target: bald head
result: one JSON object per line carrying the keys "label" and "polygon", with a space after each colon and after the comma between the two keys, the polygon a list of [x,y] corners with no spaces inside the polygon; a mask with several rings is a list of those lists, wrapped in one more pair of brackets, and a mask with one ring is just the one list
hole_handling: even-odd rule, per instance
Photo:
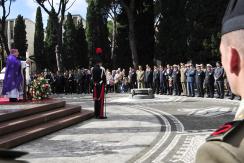
{"label": "bald head", "polygon": [[226,34],[222,36],[221,41],[221,43],[224,49],[225,48],[232,47],[237,49],[239,52],[240,55],[241,53],[244,57],[244,30],[236,30],[238,31],[234,31]]}

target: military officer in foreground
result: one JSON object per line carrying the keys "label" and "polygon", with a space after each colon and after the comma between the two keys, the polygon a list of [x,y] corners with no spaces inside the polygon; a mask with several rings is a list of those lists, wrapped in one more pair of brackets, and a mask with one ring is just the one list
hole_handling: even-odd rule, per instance
{"label": "military officer in foreground", "polygon": [[[244,94],[244,83],[243,85],[244,77],[244,13],[244,0],[231,0],[228,6],[223,20],[222,27],[222,33],[220,49],[222,55],[221,57],[224,68],[230,84],[231,89],[235,94],[240,95],[243,100]],[[225,124],[220,128],[213,133],[207,138],[207,142],[200,147],[197,153],[196,159],[196,163],[244,163],[244,101],[241,101],[239,108],[235,116],[234,121]]]}

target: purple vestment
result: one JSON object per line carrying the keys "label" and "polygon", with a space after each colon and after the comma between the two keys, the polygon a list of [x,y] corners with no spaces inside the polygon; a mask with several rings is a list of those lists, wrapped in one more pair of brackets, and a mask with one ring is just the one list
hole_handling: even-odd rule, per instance
{"label": "purple vestment", "polygon": [[2,95],[7,95],[7,92],[9,92],[14,89],[17,89],[19,92],[21,88],[21,86],[23,79],[21,72],[21,64],[20,60],[19,60],[12,54],[10,54],[7,59],[6,65],[5,78],[4,76],[3,86]]}

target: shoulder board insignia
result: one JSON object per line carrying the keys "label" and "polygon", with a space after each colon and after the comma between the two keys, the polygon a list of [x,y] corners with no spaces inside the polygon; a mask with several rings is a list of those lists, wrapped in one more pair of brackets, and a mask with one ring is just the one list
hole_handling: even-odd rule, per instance
{"label": "shoulder board insignia", "polygon": [[230,136],[237,131],[240,126],[244,124],[244,121],[242,120],[238,121],[235,121],[229,122],[225,124],[218,129],[214,132],[208,137],[207,136],[206,141],[225,141],[226,138]]}

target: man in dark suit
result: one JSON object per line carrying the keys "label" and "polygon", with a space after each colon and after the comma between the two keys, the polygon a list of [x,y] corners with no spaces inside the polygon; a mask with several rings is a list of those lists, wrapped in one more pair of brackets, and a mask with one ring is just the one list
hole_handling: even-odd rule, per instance
{"label": "man in dark suit", "polygon": [[145,79],[144,83],[145,81],[145,88],[152,88],[153,82],[153,73],[150,66],[148,65],[146,65],[145,76],[144,80]]}
{"label": "man in dark suit", "polygon": [[159,94],[160,80],[160,73],[157,66],[154,66],[153,77],[153,92],[157,94]]}
{"label": "man in dark suit", "polygon": [[196,85],[198,93],[198,97],[204,97],[204,93],[203,86],[205,75],[204,71],[201,69],[201,65],[198,65],[197,63],[196,68],[196,77],[195,75],[196,81]]}
{"label": "man in dark suit", "polygon": [[217,87],[217,88],[218,97],[216,98],[220,98],[223,99],[224,97],[224,71],[223,67],[222,67],[220,62],[216,62],[216,67],[214,72],[214,76]]}
{"label": "man in dark suit", "polygon": [[180,71],[177,65],[173,65],[172,79],[173,81],[173,87],[175,94],[175,95],[179,96],[181,94],[180,83],[180,74],[181,76]]}
{"label": "man in dark suit", "polygon": [[205,74],[205,85],[207,93],[207,97],[209,98],[213,98],[214,96],[214,79],[215,81],[214,76],[214,70],[212,69],[212,65],[208,64],[207,63],[207,68]]}

